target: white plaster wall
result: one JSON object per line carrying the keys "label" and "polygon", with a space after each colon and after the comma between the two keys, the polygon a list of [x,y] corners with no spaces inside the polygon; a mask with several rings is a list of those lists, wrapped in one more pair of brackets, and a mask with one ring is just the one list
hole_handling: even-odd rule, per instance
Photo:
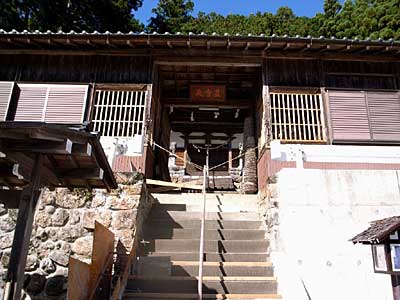
{"label": "white plaster wall", "polygon": [[277,198],[279,205],[279,216],[278,235],[271,256],[276,268],[280,292],[286,300],[339,300],[389,300],[393,299],[389,275],[375,274],[373,270],[370,246],[354,245],[348,240],[368,227],[370,221],[400,214],[399,171],[351,170],[319,170],[285,169],[277,174]]}

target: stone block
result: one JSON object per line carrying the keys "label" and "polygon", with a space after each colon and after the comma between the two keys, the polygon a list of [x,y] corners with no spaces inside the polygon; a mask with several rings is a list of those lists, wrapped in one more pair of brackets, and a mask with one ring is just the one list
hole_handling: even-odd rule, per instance
{"label": "stone block", "polygon": [[12,245],[14,233],[13,232],[9,232],[9,233],[2,234],[0,237],[0,249],[3,249],[10,248]]}
{"label": "stone block", "polygon": [[51,221],[53,226],[57,226],[59,227],[63,226],[67,223],[69,218],[69,214],[68,210],[64,209],[57,209],[51,217]]}
{"label": "stone block", "polygon": [[0,203],[0,216],[5,215],[7,213],[7,209],[5,208],[4,204]]}
{"label": "stone block", "polygon": [[116,230],[114,231],[115,237],[116,240],[120,240],[123,245],[126,249],[131,249],[133,242],[133,235],[134,231],[131,229],[126,229],[124,230]]}
{"label": "stone block", "polygon": [[93,208],[102,207],[104,206],[106,201],[106,197],[105,193],[101,190],[95,190],[94,196],[92,200],[91,207]]}
{"label": "stone block", "polygon": [[39,211],[36,213],[35,220],[35,224],[43,228],[47,228],[47,227],[51,226],[51,215],[50,215],[44,211]]}
{"label": "stone block", "polygon": [[79,224],[77,225],[68,225],[56,231],[56,236],[57,240],[61,240],[69,242],[73,242],[74,241],[78,238],[84,236],[85,232],[84,228]]}
{"label": "stone block", "polygon": [[40,263],[40,264],[39,268],[46,274],[50,274],[55,272],[56,268],[55,264],[53,262],[50,258],[44,258]]}
{"label": "stone block", "polygon": [[50,252],[49,257],[49,258],[57,264],[62,266],[67,267],[69,262],[69,257],[70,251],[55,250],[55,251]]}
{"label": "stone block", "polygon": [[84,211],[82,218],[82,224],[84,228],[90,229],[94,229],[95,225],[95,221],[99,222],[100,223],[105,227],[109,227],[111,222],[111,212],[107,210],[91,209]]}
{"label": "stone block", "polygon": [[131,195],[124,197],[120,195],[116,196],[109,196],[107,200],[108,204],[107,206],[112,209],[117,210],[127,210],[135,208],[138,204],[140,199],[140,195]]}
{"label": "stone block", "polygon": [[3,232],[9,232],[14,230],[15,228],[16,223],[15,222],[9,215],[5,215],[1,217],[0,218],[0,231]]}
{"label": "stone block", "polygon": [[85,237],[81,237],[76,240],[72,245],[72,251],[77,254],[89,257],[91,255],[92,251],[93,241],[93,237],[91,236],[87,236]]}
{"label": "stone block", "polygon": [[39,264],[39,260],[37,255],[35,254],[31,254],[29,255],[28,255],[26,264],[25,269],[25,271],[33,271],[37,268]]}
{"label": "stone block", "polygon": [[55,200],[55,204],[58,206],[62,208],[79,208],[84,207],[86,203],[89,199],[83,195],[81,195],[75,192],[72,192],[65,188],[60,188],[55,192],[57,192]]}
{"label": "stone block", "polygon": [[75,210],[70,210],[69,215],[69,223],[70,225],[74,225],[79,223],[81,219],[81,216],[82,212],[78,209],[73,209]]}
{"label": "stone block", "polygon": [[117,211],[113,213],[112,223],[111,224],[112,228],[116,230],[123,229],[130,229],[134,228],[135,223],[136,219],[136,215],[137,211],[135,210],[124,210],[122,211]]}

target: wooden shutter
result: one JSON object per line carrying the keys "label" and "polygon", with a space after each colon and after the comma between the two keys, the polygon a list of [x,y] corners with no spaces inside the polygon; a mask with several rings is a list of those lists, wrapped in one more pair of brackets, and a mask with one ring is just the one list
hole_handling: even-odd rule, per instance
{"label": "wooden shutter", "polygon": [[368,110],[365,93],[360,91],[328,91],[330,112],[333,140],[370,140],[371,138]]}
{"label": "wooden shutter", "polygon": [[0,82],[0,121],[5,121],[6,119],[9,106],[14,86],[14,82]]}
{"label": "wooden shutter", "polygon": [[84,111],[86,102],[88,86],[86,85],[51,85],[49,90],[47,104],[45,112],[44,121],[48,123],[78,124],[83,122],[84,116]]}
{"label": "wooden shutter", "polygon": [[372,136],[373,140],[380,141],[400,141],[400,94],[396,92],[367,92],[367,97],[369,110],[370,114],[370,123],[372,132]]}
{"label": "wooden shutter", "polygon": [[20,90],[14,121],[32,121],[43,122],[43,114],[47,96],[48,87],[47,85],[21,84],[17,84]]}
{"label": "wooden shutter", "polygon": [[84,112],[87,97],[88,85],[71,85],[41,84],[18,84],[20,91],[15,117],[15,121],[35,121],[51,123],[70,124],[78,124],[83,122]]}

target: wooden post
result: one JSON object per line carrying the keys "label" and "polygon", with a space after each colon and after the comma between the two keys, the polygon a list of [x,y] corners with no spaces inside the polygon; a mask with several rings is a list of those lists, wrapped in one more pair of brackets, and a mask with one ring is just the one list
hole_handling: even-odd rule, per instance
{"label": "wooden post", "polygon": [[233,165],[232,164],[232,136],[229,136],[228,149],[228,171],[231,170]]}
{"label": "wooden post", "polygon": [[4,296],[4,300],[20,300],[23,286],[28,251],[34,218],[35,209],[40,195],[40,175],[43,162],[43,154],[37,154],[32,170],[30,185],[22,191],[19,206],[18,216],[13,241],[6,281]]}
{"label": "wooden post", "polygon": [[396,275],[391,275],[392,288],[393,294],[393,299],[396,300],[400,300],[400,276]]}
{"label": "wooden post", "polygon": [[183,156],[184,160],[184,166],[183,166],[186,173],[187,164],[187,160],[188,148],[188,135],[186,132],[184,135],[184,158]]}

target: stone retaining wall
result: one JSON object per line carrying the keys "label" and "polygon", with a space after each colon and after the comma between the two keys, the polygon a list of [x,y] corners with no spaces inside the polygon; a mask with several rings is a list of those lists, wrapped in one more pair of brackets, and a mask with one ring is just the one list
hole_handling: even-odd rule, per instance
{"label": "stone retaining wall", "polygon": [[[94,227],[95,220],[107,227],[115,234],[116,239],[120,239],[126,248],[131,249],[134,229],[141,230],[143,222],[147,215],[154,201],[140,175],[129,177],[121,174],[118,175],[119,187],[109,193],[102,190],[95,190],[91,191],[80,189],[72,191],[63,188],[52,191],[46,190],[42,192],[35,218],[26,269],[26,286],[25,290],[28,295],[27,299],[51,299],[57,300],[66,298],[66,285],[68,273],[68,261],[70,255],[81,260],[90,262]],[[0,205],[0,272],[2,276],[0,282],[1,289],[9,259],[18,210],[8,210]],[[0,299],[2,293],[0,289]]]}

